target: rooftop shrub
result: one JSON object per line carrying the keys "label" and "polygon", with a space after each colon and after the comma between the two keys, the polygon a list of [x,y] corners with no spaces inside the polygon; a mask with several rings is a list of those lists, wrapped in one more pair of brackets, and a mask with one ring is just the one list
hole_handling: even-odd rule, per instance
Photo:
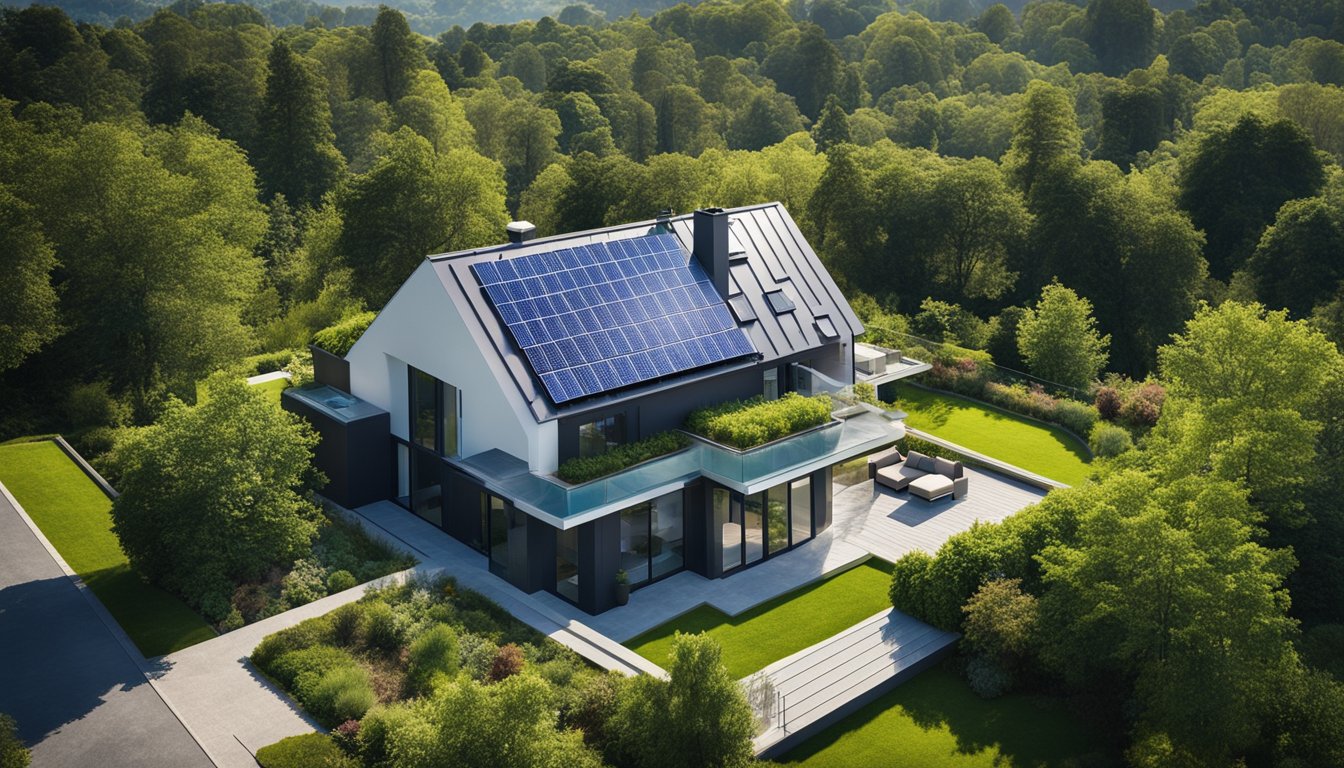
{"label": "rooftop shrub", "polygon": [[748,449],[827,422],[831,417],[831,399],[826,395],[807,397],[791,392],[776,400],[767,400],[761,395],[742,401],[733,401],[697,410],[691,413],[686,422],[687,429],[717,442],[742,450]]}
{"label": "rooftop shrub", "polygon": [[596,456],[572,458],[561,464],[556,473],[559,479],[572,484],[582,483],[618,472],[632,466],[684,448],[689,444],[689,438],[679,432],[665,431],[636,442],[616,447]]}
{"label": "rooftop shrub", "polygon": [[313,344],[337,356],[345,356],[370,325],[376,316],[377,312],[367,311],[347,316],[340,321],[317,332],[313,336]]}

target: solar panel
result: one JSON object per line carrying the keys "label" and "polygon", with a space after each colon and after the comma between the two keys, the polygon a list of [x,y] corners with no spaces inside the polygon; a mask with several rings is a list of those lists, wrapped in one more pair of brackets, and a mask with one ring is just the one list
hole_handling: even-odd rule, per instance
{"label": "solar panel", "polygon": [[683,250],[674,235],[657,234],[472,264],[472,271],[553,402],[562,403],[757,353],[700,265]]}

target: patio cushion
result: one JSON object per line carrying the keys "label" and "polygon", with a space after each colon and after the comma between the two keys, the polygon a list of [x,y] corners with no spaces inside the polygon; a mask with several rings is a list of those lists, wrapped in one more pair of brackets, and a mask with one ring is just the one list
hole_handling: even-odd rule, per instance
{"label": "patio cushion", "polygon": [[954,489],[954,481],[950,478],[940,474],[930,474],[923,475],[910,481],[908,486],[911,493],[928,500],[952,493]]}
{"label": "patio cushion", "polygon": [[956,462],[943,458],[939,457],[934,459],[934,471],[938,474],[951,478],[956,478]]}
{"label": "patio cushion", "polygon": [[927,472],[932,471],[932,462],[931,458],[919,452],[911,450],[907,455],[905,463],[909,466]]}
{"label": "patio cushion", "polygon": [[902,490],[914,479],[923,476],[927,473],[909,466],[908,459],[906,464],[883,467],[877,471],[876,480],[880,483],[894,490]]}

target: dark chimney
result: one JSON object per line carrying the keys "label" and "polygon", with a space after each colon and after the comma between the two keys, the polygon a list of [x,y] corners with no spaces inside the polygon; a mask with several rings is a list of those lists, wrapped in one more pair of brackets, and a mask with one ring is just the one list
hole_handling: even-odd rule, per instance
{"label": "dark chimney", "polygon": [[515,244],[521,244],[534,238],[536,234],[536,227],[528,221],[513,221],[506,226],[509,242]]}
{"label": "dark chimney", "polygon": [[720,208],[706,208],[693,212],[693,254],[707,273],[719,294],[726,299],[729,293],[729,214]]}

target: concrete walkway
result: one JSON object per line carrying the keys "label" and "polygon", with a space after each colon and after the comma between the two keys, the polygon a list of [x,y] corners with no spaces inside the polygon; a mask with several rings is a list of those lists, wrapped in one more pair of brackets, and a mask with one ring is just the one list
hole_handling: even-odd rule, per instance
{"label": "concrete walkway", "polygon": [[822,642],[766,667],[759,675],[770,682],[777,696],[771,728],[753,740],[758,756],[770,757],[781,755],[821,729],[840,720],[941,658],[956,642],[958,635],[939,630],[892,609],[887,609]]}
{"label": "concrete walkway", "polygon": [[25,516],[17,502],[0,485],[0,659],[0,710],[17,719],[21,738],[32,747],[33,766],[68,768],[134,766],[197,768],[212,765],[209,758],[146,677],[149,666],[115,622]]}

